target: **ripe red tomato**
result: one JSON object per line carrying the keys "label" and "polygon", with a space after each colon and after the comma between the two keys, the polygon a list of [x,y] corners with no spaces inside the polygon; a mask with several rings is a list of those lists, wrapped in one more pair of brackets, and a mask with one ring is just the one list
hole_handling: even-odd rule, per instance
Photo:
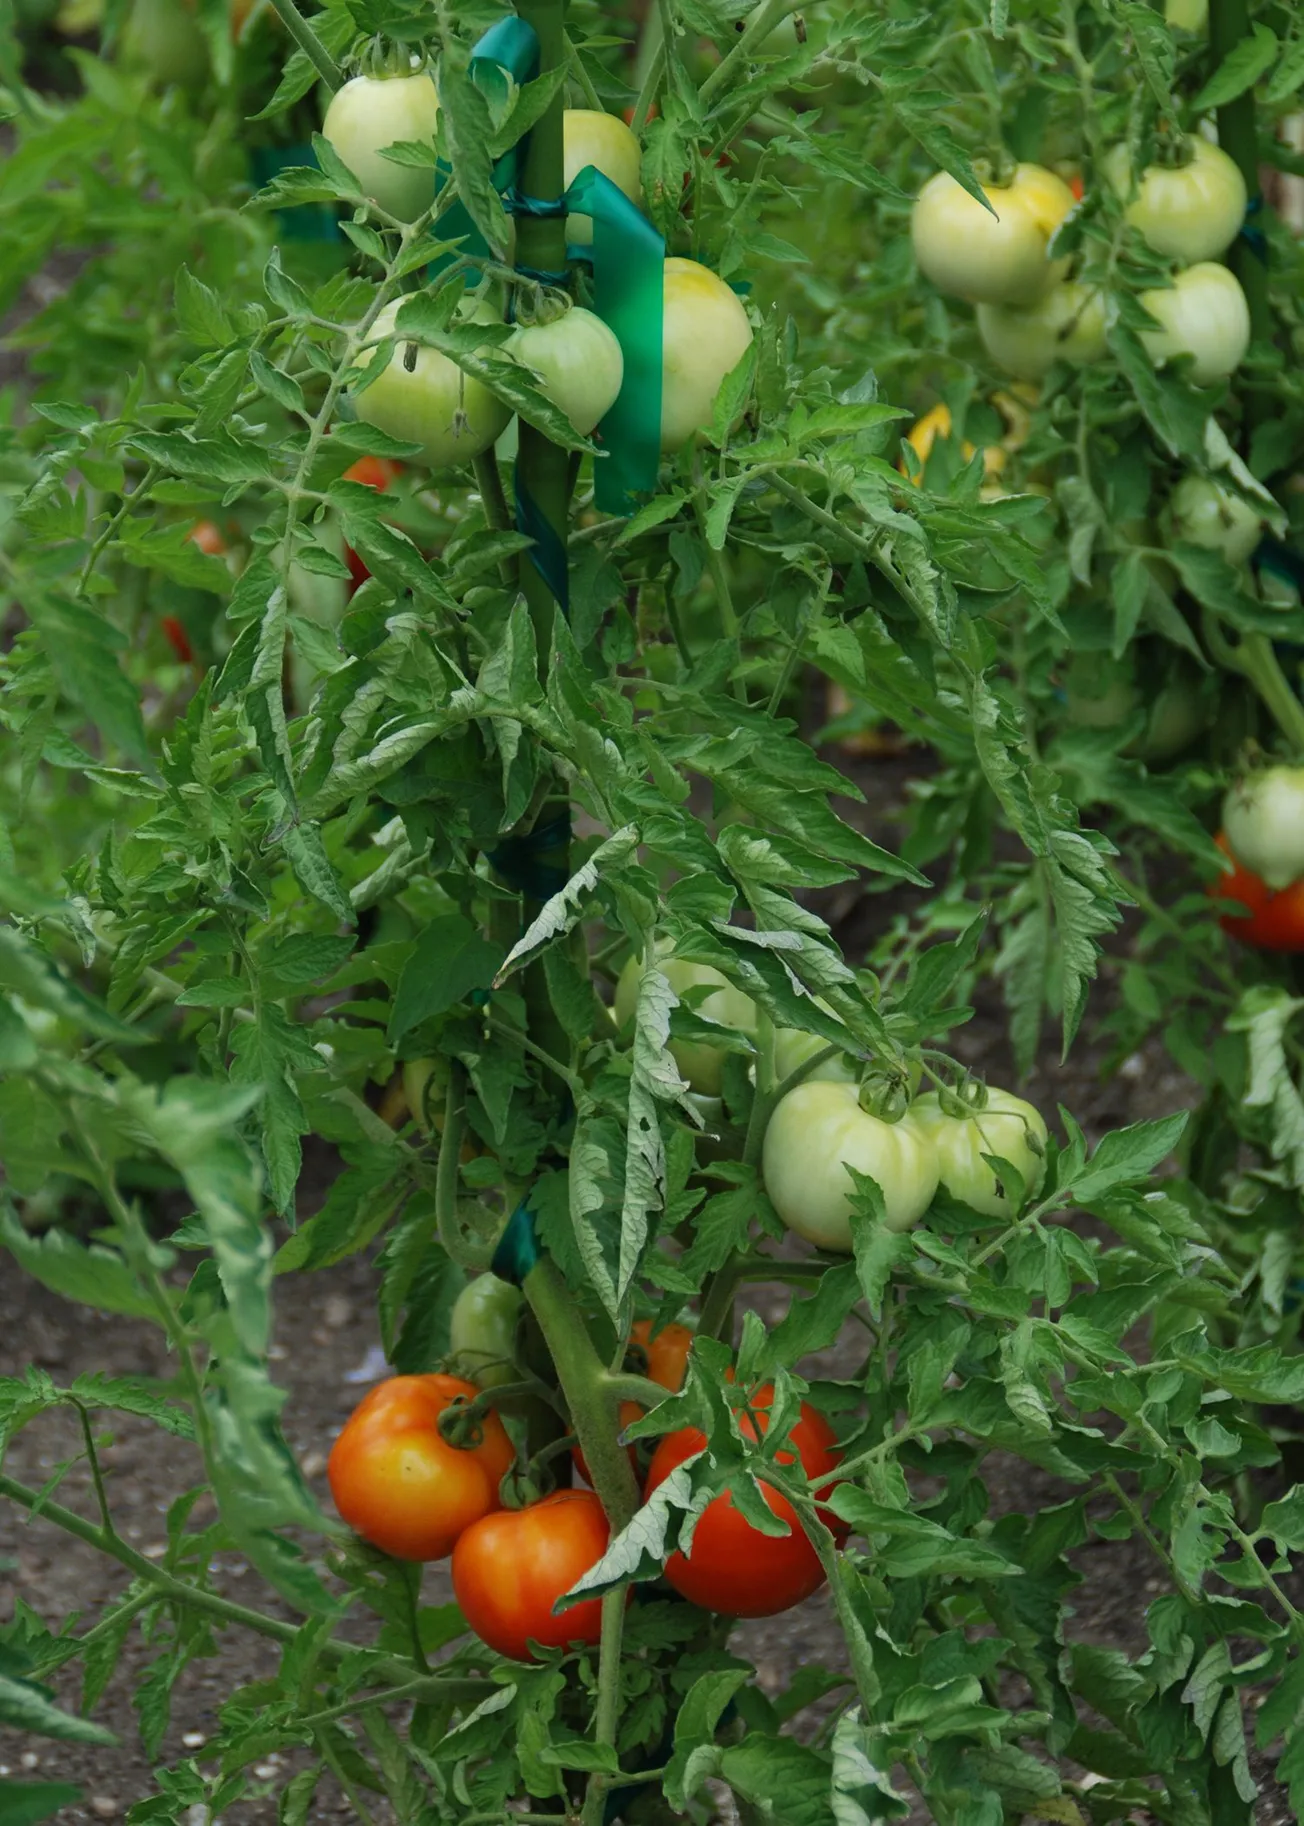
{"label": "ripe red tomato", "polygon": [[530,1641],[555,1649],[573,1643],[596,1644],[601,1634],[601,1599],[594,1598],[554,1616],[554,1603],[600,1560],[609,1543],[609,1526],[600,1502],[591,1491],[563,1490],[523,1509],[487,1515],[467,1528],[457,1541],[451,1567],[455,1596],[469,1624],[482,1641],[502,1655],[521,1661],[531,1660]]}
{"label": "ripe red tomato", "polygon": [[177,659],[187,665],[193,661],[193,649],[185,628],[177,617],[169,615],[160,617],[160,626]]}
{"label": "ripe red tomato", "polygon": [[[682,1388],[686,1372],[687,1358],[695,1335],[689,1328],[679,1324],[670,1324],[663,1328],[654,1339],[650,1337],[652,1322],[649,1318],[635,1321],[632,1331],[632,1343],[641,1348],[648,1377],[674,1394]],[[619,1425],[622,1431],[646,1411],[633,1400],[622,1402],[619,1409]],[[586,1482],[592,1483],[582,1451],[577,1447],[571,1452],[575,1467]],[[627,1449],[631,1465],[637,1474],[639,1469],[637,1447],[631,1444]]]}
{"label": "ripe red tomato", "polygon": [[374,1388],[353,1413],[335,1443],[326,1470],[338,1512],[363,1538],[397,1558],[424,1562],[447,1556],[464,1529],[499,1507],[498,1485],[514,1459],[513,1447],[496,1413],[483,1417],[481,1444],[463,1449],[447,1442],[438,1431],[438,1418],[455,1399],[473,1400],[479,1392],[471,1383],[444,1373],[394,1377]]}
{"label": "ripe red tomato", "polygon": [[1225,834],[1220,832],[1216,839],[1217,845],[1235,865],[1231,874],[1221,874],[1208,890],[1214,898],[1241,903],[1247,910],[1246,916],[1222,915],[1219,921],[1224,930],[1255,948],[1286,953],[1304,952],[1304,880],[1297,881],[1276,893],[1259,877],[1244,867],[1235,856]]}
{"label": "ripe red tomato", "polygon": [[[367,454],[359,459],[343,472],[343,478],[384,492],[402,472],[402,466],[397,461]],[[350,597],[372,576],[369,569],[352,547],[346,544],[344,554],[351,578]]]}
{"label": "ripe red tomato", "polygon": [[[747,1522],[727,1492],[716,1498],[699,1519],[689,1555],[674,1552],[665,1568],[668,1581],[680,1595],[706,1609],[731,1616],[758,1617],[781,1613],[812,1594],[825,1580],[824,1570],[789,1501],[772,1487],[762,1485],[764,1499],[775,1515],[789,1523],[791,1532],[782,1538],[762,1534]],[[819,1411],[804,1403],[789,1442],[796,1451],[785,1450],[776,1455],[778,1464],[792,1464],[798,1455],[809,1478],[827,1475],[841,1461],[832,1427]],[[645,1493],[648,1497],[683,1462],[705,1446],[705,1436],[696,1429],[686,1428],[663,1437],[654,1456]],[[755,1439],[767,1430],[773,1387],[759,1389],[739,1423],[745,1436]],[[844,1525],[826,1512],[826,1520],[838,1535],[845,1535]]]}

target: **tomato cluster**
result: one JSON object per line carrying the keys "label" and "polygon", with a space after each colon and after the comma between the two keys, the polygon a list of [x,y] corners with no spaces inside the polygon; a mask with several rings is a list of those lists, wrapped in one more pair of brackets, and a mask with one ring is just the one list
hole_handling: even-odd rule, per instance
{"label": "tomato cluster", "polygon": [[940,1183],[955,1197],[986,1216],[1012,1215],[1015,1203],[986,1156],[1007,1163],[1019,1176],[1025,1196],[1037,1191],[1044,1173],[1047,1128],[1036,1108],[1010,1093],[988,1088],[983,1107],[963,1107],[932,1092],[918,1098],[894,1121],[863,1108],[856,1083],[806,1081],[782,1097],[767,1125],[762,1156],[766,1192],[789,1230],[824,1249],[848,1253],[852,1248],[852,1169],[873,1179],[883,1195],[886,1227],[899,1232],[913,1226],[927,1209]]}
{"label": "tomato cluster", "polygon": [[1240,904],[1245,913],[1222,915],[1223,929],[1258,949],[1289,953],[1304,952],[1304,767],[1276,766],[1247,777],[1228,793],[1223,806],[1223,826],[1216,840],[1232,867],[1210,889],[1219,900]]}
{"label": "tomato cluster", "polygon": [[[1012,378],[1039,381],[1057,359],[1081,367],[1102,358],[1107,346],[1108,313],[1103,295],[1067,277],[1069,260],[1049,258],[1053,233],[1085,193],[1080,173],[1069,183],[1041,166],[1019,164],[1005,183],[984,185],[985,206],[945,172],[927,181],[913,207],[912,238],[919,268],[942,292],[976,304],[978,331],[989,354]],[[1245,356],[1250,334],[1248,305],[1238,279],[1218,261],[1240,229],[1246,209],[1246,187],[1241,171],[1225,151],[1196,135],[1167,148],[1167,160],[1135,173],[1126,144],[1113,147],[1101,163],[1104,182],[1125,204],[1125,218],[1153,251],[1180,263],[1170,285],[1146,290],[1139,300],[1157,325],[1140,338],[1158,367],[1179,357],[1189,357],[1191,379],[1205,386],[1231,375]]]}
{"label": "tomato cluster", "polygon": [[[358,365],[366,376],[387,346],[385,368],[354,397],[358,417],[393,437],[420,446],[422,461],[434,469],[463,464],[486,452],[508,427],[511,411],[492,390],[439,350],[403,340],[395,325],[403,300],[386,305],[369,327]],[[322,134],[358,182],[360,195],[397,221],[412,222],[434,201],[434,169],[395,161],[386,155],[395,142],[435,144],[439,126],[439,104],[434,82],[425,70],[356,75],[331,97]],[[720,383],[746,352],[754,332],[740,299],[718,275],[693,260],[673,258],[664,261],[660,447],[673,453],[709,424]],[[577,433],[588,436],[611,408],[623,387],[625,358],[612,330],[591,312],[550,293],[535,321],[522,322],[496,349],[531,371],[541,392],[567,416]],[[567,110],[563,120],[566,185],[590,164],[612,180],[636,206],[642,202],[639,141],[624,121],[596,110]],[[567,217],[567,239],[576,248],[592,244],[593,220],[578,211]],[[503,322],[498,304],[481,298],[465,313],[471,321]]]}

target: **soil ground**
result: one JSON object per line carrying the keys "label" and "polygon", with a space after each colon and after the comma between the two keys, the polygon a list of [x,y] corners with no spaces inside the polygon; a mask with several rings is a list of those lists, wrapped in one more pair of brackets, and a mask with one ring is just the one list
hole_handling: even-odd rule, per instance
{"label": "soil ground", "polygon": [[[315,1491],[329,1504],[324,1472],[331,1441],[380,1365],[371,1260],[364,1254],[298,1285],[296,1276],[278,1283],[275,1359],[286,1392],[285,1433]],[[157,1333],[141,1324],[71,1306],[25,1280],[11,1266],[0,1275],[0,1373],[13,1374],[34,1362],[65,1383],[84,1371],[166,1378],[170,1368]],[[154,1651],[134,1639],[94,1715],[121,1739],[118,1749],[66,1747],[0,1730],[0,1774],[83,1782],[84,1800],[59,1816],[64,1822],[111,1821],[154,1789],[129,1699]],[[128,1579],[124,1570],[42,1520],[26,1521],[10,1504],[0,1504],[0,1619],[19,1597],[54,1628],[75,1610],[85,1628]],[[1052,1043],[1025,1090],[1048,1113],[1065,1103],[1093,1138],[1111,1127],[1189,1106],[1191,1088],[1158,1051],[1129,1061],[1108,1080],[1089,1041],[1061,1066]],[[165,1452],[149,1425],[122,1418],[105,1455],[114,1520],[125,1538],[150,1558],[163,1550],[166,1508],[179,1491],[200,1480],[198,1465],[185,1445],[171,1440]],[[1138,1652],[1145,1645],[1144,1612],[1165,1584],[1143,1544],[1096,1542],[1075,1556],[1084,1582],[1075,1597],[1070,1635]],[[272,1672],[276,1645],[226,1629],[213,1659],[193,1663],[177,1683],[161,1762],[199,1750],[216,1727],[218,1706],[236,1687]],[[736,1647],[756,1661],[763,1686],[778,1691],[799,1665],[846,1666],[841,1637],[824,1596],[818,1595],[794,1612],[739,1627]],[[9,1473],[38,1488],[80,1450],[71,1416],[56,1413],[20,1433],[5,1464]],[[983,986],[975,1019],[952,1038],[956,1055],[997,1082],[1014,1082],[1003,1013],[994,990]],[[1021,1462],[994,1457],[985,1471],[995,1511],[1044,1507],[1071,1494]],[[853,963],[903,901],[896,892],[826,908]],[[877,840],[891,843],[890,810],[912,765],[907,761],[861,773],[874,798],[865,821]],[[289,1766],[271,1756],[252,1773],[267,1798],[242,1801],[226,1815],[228,1826],[269,1822]],[[277,1614],[288,1615],[243,1562],[227,1557],[217,1579],[224,1594]],[[1258,1760],[1260,1826],[1283,1826],[1294,1818],[1264,1759]],[[59,1500],[91,1517],[94,1502],[85,1468],[78,1463],[59,1485]],[[309,1818],[324,1822],[352,1812],[342,1794],[323,1783]],[[753,1294],[759,1311],[770,1321],[780,1316],[789,1294],[782,1287],[761,1287]],[[437,1604],[451,1597],[446,1565],[427,1568],[423,1600]],[[64,1704],[77,1706],[78,1678],[70,1670],[55,1682]],[[320,1197],[330,1177],[330,1158],[314,1157],[309,1168]],[[1109,961],[1092,1010],[1109,1005]],[[817,1364],[827,1373],[838,1361],[828,1352]]]}

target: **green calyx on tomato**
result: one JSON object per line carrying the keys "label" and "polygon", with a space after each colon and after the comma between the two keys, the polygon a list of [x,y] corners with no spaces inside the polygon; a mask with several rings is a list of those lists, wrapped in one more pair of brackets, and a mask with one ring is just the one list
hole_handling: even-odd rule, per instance
{"label": "green calyx on tomato", "polygon": [[455,1369],[482,1389],[497,1388],[518,1378],[515,1364],[517,1329],[523,1302],[520,1289],[486,1271],[470,1281],[456,1298],[450,1319],[450,1356]]}
{"label": "green calyx on tomato", "polygon": [[940,1173],[932,1150],[910,1112],[890,1123],[862,1109],[856,1084],[807,1081],[781,1098],[767,1126],[762,1155],[763,1180],[770,1200],[786,1227],[822,1249],[850,1252],[853,1185],[847,1167],[872,1177],[882,1191],[887,1228],[905,1231],[924,1214],[936,1190]]}
{"label": "green calyx on tomato", "polygon": [[1165,530],[1172,541],[1191,543],[1219,552],[1233,567],[1247,563],[1260,541],[1262,530],[1262,514],[1246,501],[1206,477],[1191,474],[1182,478],[1170,496],[1164,516]]}
{"label": "green calyx on tomato", "polygon": [[531,1643],[550,1648],[597,1644],[601,1631],[601,1599],[586,1600],[554,1615],[554,1605],[606,1552],[610,1530],[602,1505],[592,1491],[563,1490],[527,1507],[485,1515],[460,1534],[453,1552],[452,1579],[456,1600],[474,1633],[498,1654],[522,1662],[533,1659]]}
{"label": "green calyx on tomato", "polygon": [[1171,288],[1149,289],[1140,295],[1140,303],[1160,327],[1142,332],[1141,341],[1157,366],[1182,357],[1190,357],[1190,377],[1204,387],[1227,377],[1238,368],[1249,347],[1251,325],[1247,300],[1238,280],[1226,267],[1213,262],[1200,262],[1176,274]]}
{"label": "green calyx on tomato", "polygon": [[1037,1192],[1044,1175],[1047,1128],[1036,1108],[1009,1092],[988,1087],[984,1104],[959,1113],[951,1099],[947,1108],[936,1091],[919,1096],[911,1106],[910,1119],[921,1129],[933,1151],[941,1183],[952,1196],[984,1215],[1001,1218],[1012,1214],[1022,1200],[1011,1197],[1011,1189],[983,1157],[990,1156],[1005,1162],[1018,1176],[1023,1199]]}
{"label": "green calyx on tomato", "polygon": [[421,1562],[446,1557],[465,1528],[500,1507],[499,1484],[514,1460],[514,1450],[499,1418],[492,1412],[484,1416],[478,1444],[464,1448],[451,1445],[439,1432],[439,1418],[452,1402],[474,1400],[476,1387],[453,1375],[434,1374],[392,1377],[371,1391],[351,1416],[332,1448],[327,1469],[332,1494],[341,1517],[369,1542],[397,1558]]}
{"label": "green calyx on tomato", "polygon": [[[395,301],[381,310],[368,336],[372,345],[397,337],[387,364],[379,376],[355,396],[357,418],[397,439],[419,445],[423,460],[433,469],[468,462],[491,446],[511,418],[510,408],[440,351],[406,339],[394,327],[403,301]],[[378,358],[374,346],[358,357],[358,365],[369,371]]]}
{"label": "green calyx on tomato", "polygon": [[717,394],[726,376],[740,363],[753,339],[752,327],[739,298],[718,274],[690,259],[671,257],[663,263],[663,331],[661,447],[664,452],[677,452],[693,434],[710,426]]}
{"label": "green calyx on tomato", "polygon": [[[769,1484],[761,1484],[762,1500],[790,1529],[783,1537],[763,1534],[747,1521],[728,1492],[714,1498],[697,1520],[688,1552],[674,1551],[665,1568],[666,1579],[680,1595],[706,1609],[728,1616],[761,1617],[781,1613],[812,1594],[825,1580],[824,1568],[790,1501]],[[825,1479],[841,1460],[832,1426],[818,1410],[804,1402],[785,1448],[774,1455],[777,1466],[790,1466],[799,1460],[807,1479]],[[706,1436],[691,1427],[663,1436],[653,1458],[645,1493],[649,1497],[681,1463],[705,1449]],[[767,1431],[774,1390],[770,1385],[757,1390],[737,1418],[742,1437],[756,1441]],[[836,1518],[822,1510],[822,1517],[836,1533],[845,1533]]]}
{"label": "green calyx on tomato", "polygon": [[1040,380],[1058,359],[1075,366],[1086,366],[1102,358],[1106,348],[1106,312],[1101,294],[1079,284],[1067,280],[1049,288],[1042,298],[1027,306],[979,303],[976,314],[980,336],[989,355],[1012,378],[1029,381]]}
{"label": "green calyx on tomato", "polygon": [[912,213],[912,240],[920,271],[943,293],[975,303],[1031,305],[1067,271],[1067,260],[1049,261],[1047,249],[1055,230],[1076,204],[1071,188],[1057,174],[1035,164],[1018,164],[1008,185],[984,185],[987,208],[946,172],[937,172],[922,188]]}
{"label": "green calyx on tomato", "polygon": [[[618,187],[633,204],[641,206],[641,147],[631,128],[617,116],[597,110],[567,109],[563,114],[564,158],[564,185],[568,190],[584,167],[593,166]],[[590,246],[593,240],[593,221],[589,215],[573,212],[566,218],[566,239],[572,246]]]}
{"label": "green calyx on tomato", "polygon": [[1228,791],[1223,804],[1223,827],[1234,859],[1277,894],[1304,878],[1304,767],[1277,765],[1247,776]]}
{"label": "green calyx on tomato", "polygon": [[1217,258],[1232,243],[1244,219],[1247,197],[1245,181],[1237,164],[1220,148],[1197,134],[1183,142],[1180,163],[1151,165],[1135,178],[1127,145],[1114,146],[1103,161],[1104,176],[1116,193],[1127,202],[1125,216],[1154,251],[1189,265]]}
{"label": "green calyx on tomato", "polygon": [[435,174],[433,154],[428,168],[397,163],[385,156],[385,150],[399,142],[434,144],[440,107],[435,83],[427,71],[405,74],[355,76],[334,93],[327,108],[321,132],[339,158],[358,181],[362,194],[399,221],[412,222],[432,206],[435,196]]}
{"label": "green calyx on tomato", "polygon": [[577,433],[587,436],[607,413],[620,393],[624,368],[623,353],[614,332],[598,316],[582,307],[574,306],[548,321],[518,325],[504,350],[535,375],[543,394],[564,413]]}

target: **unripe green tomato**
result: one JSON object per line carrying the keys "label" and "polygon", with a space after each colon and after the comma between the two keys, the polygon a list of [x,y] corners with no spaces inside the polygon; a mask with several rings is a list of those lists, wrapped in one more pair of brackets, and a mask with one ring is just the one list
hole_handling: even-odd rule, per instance
{"label": "unripe green tomato", "polygon": [[586,436],[604,417],[620,393],[624,367],[622,351],[614,332],[594,313],[574,305],[551,322],[519,326],[505,346],[508,353],[537,375],[542,393],[564,412],[575,430]]}
{"label": "unripe green tomato", "polygon": [[517,1326],[523,1299],[520,1289],[486,1271],[468,1283],[457,1297],[450,1319],[450,1351],[454,1373],[462,1375],[481,1388],[496,1388],[517,1379],[515,1357]]}
{"label": "unripe green tomato", "polygon": [[710,425],[715,401],[722,382],[743,357],[754,335],[741,300],[716,273],[692,260],[674,257],[664,261],[661,447],[664,452],[677,451],[694,433]]}
{"label": "unripe green tomato", "polygon": [[1250,319],[1247,301],[1238,280],[1225,266],[1204,261],[1176,274],[1172,288],[1148,290],[1141,294],[1141,304],[1162,326],[1159,330],[1142,332],[1141,340],[1157,367],[1176,357],[1192,356],[1191,377],[1198,385],[1210,385],[1234,372],[1244,357],[1250,342]]}
{"label": "unripe green tomato", "polygon": [[1106,350],[1106,314],[1100,294],[1072,281],[1055,285],[1039,300],[1027,307],[982,303],[977,306],[977,323],[985,349],[1001,368],[1015,379],[1034,381],[1042,378],[1057,359],[1078,366],[1094,363]]}
{"label": "unripe green tomato", "polygon": [[1246,563],[1260,542],[1262,517],[1249,503],[1201,475],[1187,475],[1177,485],[1170,496],[1165,517],[1166,532],[1173,541],[1190,543],[1220,552],[1229,564],[1236,566]]}
{"label": "unripe green tomato", "polygon": [[385,77],[357,76],[346,83],[332,96],[323,122],[322,134],[358,181],[363,193],[400,221],[413,221],[431,207],[435,196],[435,167],[418,168],[397,164],[383,156],[383,150],[398,142],[433,142],[440,108],[433,78],[424,70],[415,74]]}
{"label": "unripe green tomato", "polygon": [[1223,828],[1236,860],[1278,893],[1304,877],[1304,767],[1278,765],[1248,776],[1228,791],[1223,804]]}
{"label": "unripe green tomato", "polygon": [[956,1198],[982,1214],[995,1217],[1012,1215],[1016,1206],[982,1156],[988,1154],[1008,1162],[1022,1178],[1025,1198],[1037,1192],[1044,1176],[1047,1128],[1040,1114],[1032,1105],[1008,1092],[989,1087],[985,1107],[966,1116],[951,1116],[943,1110],[937,1093],[928,1093],[916,1099],[909,1111],[933,1150],[941,1184]]}
{"label": "unripe green tomato", "polygon": [[912,213],[912,239],[919,269],[943,293],[977,303],[1031,304],[1067,271],[1067,260],[1048,262],[1047,246],[1054,231],[1075,205],[1072,190],[1058,175],[1038,165],[1019,164],[1009,186],[983,186],[992,210],[986,209],[947,172],[937,172],[922,188]]}
{"label": "unripe green tomato", "polygon": [[402,1085],[409,1113],[423,1134],[428,1136],[433,1132],[442,1132],[445,1118],[444,1103],[448,1082],[448,1067],[442,1059],[426,1056],[405,1061],[402,1068]]}
{"label": "unripe green tomato", "polygon": [[[673,957],[659,957],[656,965],[679,997],[688,989],[709,985],[714,989],[693,1011],[700,1019],[712,1020],[754,1036],[758,1014],[753,1000],[730,983],[716,968]],[[669,1049],[691,1090],[713,1098],[721,1095],[725,1050],[704,1042],[671,1040]],[[631,957],[623,968],[615,988],[614,1009],[618,1026],[624,1027],[634,1016],[643,969],[638,959]]]}
{"label": "unripe green tomato", "polygon": [[[467,462],[487,449],[502,432],[511,416],[510,410],[478,381],[462,372],[450,358],[437,350],[417,344],[415,367],[409,372],[405,366],[406,343],[399,341],[382,376],[356,397],[357,417],[393,437],[420,445],[423,459],[433,469]],[[369,335],[375,342],[393,334],[401,299],[382,309]],[[369,369],[376,356],[373,348],[359,357],[359,366]]]}
{"label": "unripe green tomato", "polygon": [[1076,657],[1070,667],[1065,684],[1065,708],[1068,722],[1075,727],[1098,729],[1113,728],[1127,721],[1137,709],[1141,700],[1139,691],[1130,676],[1106,655],[1083,654]]}
{"label": "unripe green tomato", "polygon": [[[1222,149],[1197,135],[1186,141],[1190,161],[1181,165],[1150,165],[1139,175],[1135,196],[1125,209],[1126,220],[1139,230],[1152,250],[1188,265],[1216,258],[1230,245],[1243,223],[1247,199],[1245,182],[1238,166]],[[1118,195],[1126,200],[1133,191],[1133,173],[1126,144],[1114,146],[1103,161],[1104,176]]]}
{"label": "unripe green tomato", "polygon": [[1209,0],[1166,0],[1165,16],[1168,26],[1194,33],[1203,32],[1208,25]]}
{"label": "unripe green tomato", "polygon": [[119,41],[119,57],[124,67],[147,73],[155,86],[193,88],[202,85],[210,69],[210,54],[206,39],[191,11],[179,0],[134,0]]}
{"label": "unripe green tomato", "polygon": [[[828,1043],[823,1037],[797,1029],[776,1029],[774,1049],[776,1082],[780,1083],[809,1058],[826,1049]],[[855,1082],[857,1077],[854,1061],[845,1054],[835,1054],[811,1072],[803,1082],[835,1081],[840,1082]]]}
{"label": "unripe green tomato", "polygon": [[893,1124],[862,1110],[856,1084],[808,1081],[782,1097],[767,1126],[763,1147],[762,1171],[766,1191],[777,1213],[790,1230],[821,1248],[846,1253],[852,1249],[850,1167],[873,1178],[883,1193],[887,1228],[901,1232],[917,1222],[929,1206],[938,1185],[938,1166],[926,1137],[909,1112]]}
{"label": "unripe green tomato", "polygon": [[1147,762],[1160,763],[1173,759],[1191,745],[1210,724],[1216,709],[1216,697],[1203,687],[1201,677],[1192,664],[1181,662],[1156,695],[1152,703],[1145,732],[1137,746],[1138,754]]}
{"label": "unripe green tomato", "polygon": [[[564,186],[568,190],[584,167],[592,165],[607,177],[637,206],[641,206],[641,150],[638,139],[627,124],[617,116],[598,110],[567,109],[563,117],[564,151]],[[566,217],[566,239],[571,246],[590,246],[593,240],[593,220],[588,214],[572,213]]]}

